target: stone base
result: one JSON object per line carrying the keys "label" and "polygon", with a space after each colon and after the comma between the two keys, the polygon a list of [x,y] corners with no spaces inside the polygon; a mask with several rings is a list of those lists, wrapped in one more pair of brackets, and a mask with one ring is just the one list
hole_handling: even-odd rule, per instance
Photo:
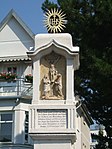
{"label": "stone base", "polygon": [[45,142],[42,141],[34,142],[34,149],[71,149],[71,145],[69,141],[70,140],[66,141],[63,141],[63,142],[59,140],[58,142],[56,141],[52,141],[48,140]]}
{"label": "stone base", "polygon": [[72,145],[74,142],[75,140],[76,142],[76,135],[75,133],[73,134],[30,134],[30,135],[34,141],[34,149],[40,148],[43,149],[72,149]]}
{"label": "stone base", "polygon": [[72,149],[72,145],[76,142],[76,137],[75,122],[74,117],[75,119],[75,106],[73,105],[55,105],[35,105],[37,104],[30,106],[30,116],[29,133],[31,134],[29,134],[33,140],[34,144],[34,149]]}

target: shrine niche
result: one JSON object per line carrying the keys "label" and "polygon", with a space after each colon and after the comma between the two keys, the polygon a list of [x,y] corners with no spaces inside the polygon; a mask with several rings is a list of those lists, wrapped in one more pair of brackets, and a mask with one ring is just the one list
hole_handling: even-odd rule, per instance
{"label": "shrine niche", "polygon": [[66,78],[66,60],[64,56],[58,54],[53,51],[50,54],[46,55],[45,56],[41,58],[40,69],[40,98],[44,100],[44,99],[49,100],[61,99],[61,100],[65,99],[65,94]]}

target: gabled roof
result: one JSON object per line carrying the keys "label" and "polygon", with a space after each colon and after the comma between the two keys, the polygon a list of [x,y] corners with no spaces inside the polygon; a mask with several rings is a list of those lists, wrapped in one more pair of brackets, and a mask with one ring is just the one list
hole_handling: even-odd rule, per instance
{"label": "gabled roof", "polygon": [[23,28],[30,36],[33,40],[34,38],[34,34],[30,29],[22,20],[13,9],[8,13],[8,14],[3,20],[0,24],[0,32],[2,30],[12,17],[14,17],[17,21]]}

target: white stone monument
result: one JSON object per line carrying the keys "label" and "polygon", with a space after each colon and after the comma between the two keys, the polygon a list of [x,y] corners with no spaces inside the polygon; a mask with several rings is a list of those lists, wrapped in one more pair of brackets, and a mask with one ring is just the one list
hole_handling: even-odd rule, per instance
{"label": "white stone monument", "polygon": [[57,33],[55,34],[40,34],[36,35],[35,40],[35,51],[29,54],[33,61],[33,96],[32,103],[30,107],[29,133],[32,138],[34,142],[34,149],[72,149],[72,144],[76,143],[76,126],[75,117],[76,111],[74,91],[74,71],[79,68],[79,47],[73,47],[72,42],[72,38],[70,34],[64,33]]}

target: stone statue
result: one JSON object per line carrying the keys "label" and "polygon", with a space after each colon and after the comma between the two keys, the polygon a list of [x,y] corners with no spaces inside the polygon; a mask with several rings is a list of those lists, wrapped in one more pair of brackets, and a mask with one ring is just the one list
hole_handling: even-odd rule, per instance
{"label": "stone statue", "polygon": [[62,87],[62,78],[61,74],[57,74],[57,77],[54,83],[54,87],[56,94],[57,97],[59,97],[63,98]]}
{"label": "stone statue", "polygon": [[57,76],[57,71],[54,65],[55,64],[51,64],[50,69],[49,70],[51,83],[53,83],[55,80]]}
{"label": "stone statue", "polygon": [[45,74],[43,80],[44,89],[44,93],[43,98],[45,99],[49,98],[51,88],[50,87],[50,80],[48,74]]}
{"label": "stone statue", "polygon": [[54,64],[51,64],[50,68],[49,69],[49,73],[45,74],[43,80],[43,93],[42,98],[45,99],[63,99],[62,86],[62,75],[58,73],[58,72],[55,68]]}

